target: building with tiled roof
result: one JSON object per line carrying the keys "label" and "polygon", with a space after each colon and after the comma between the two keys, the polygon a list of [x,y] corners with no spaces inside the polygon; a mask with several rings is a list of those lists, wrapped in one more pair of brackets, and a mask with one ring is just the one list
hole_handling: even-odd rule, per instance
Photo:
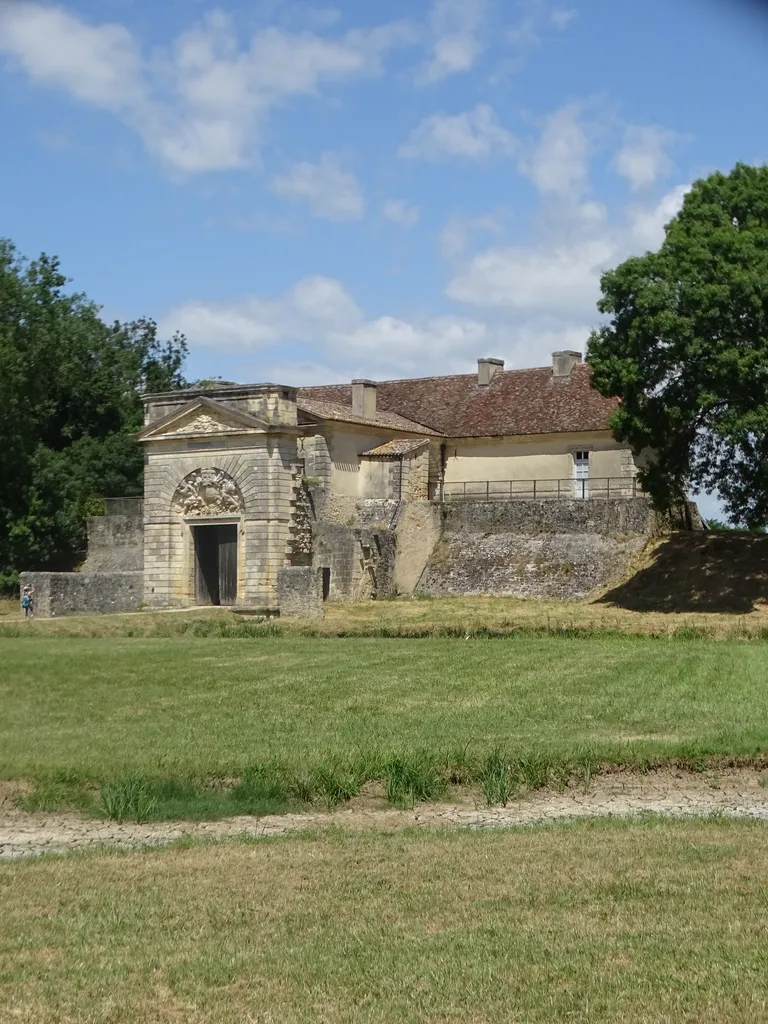
{"label": "building with tiled roof", "polygon": [[[324,585],[329,594],[346,598],[384,591],[370,583],[389,545],[397,548],[400,567],[395,589],[407,593],[434,542],[439,503],[451,500],[581,499],[634,496],[637,492],[635,461],[611,436],[611,419],[617,404],[598,394],[579,352],[555,352],[550,366],[508,371],[499,359],[479,358],[476,373],[377,382],[359,379],[345,384],[308,387],[271,384],[242,385],[219,381],[145,398],[145,426],[138,438],[145,444],[144,548],[144,601],[153,608],[201,603],[271,606],[276,600],[279,576],[287,567],[319,567],[329,574]],[[418,535],[417,521],[434,523],[411,548],[408,539]],[[366,534],[370,523],[385,533]],[[396,521],[399,541],[392,541]]]}

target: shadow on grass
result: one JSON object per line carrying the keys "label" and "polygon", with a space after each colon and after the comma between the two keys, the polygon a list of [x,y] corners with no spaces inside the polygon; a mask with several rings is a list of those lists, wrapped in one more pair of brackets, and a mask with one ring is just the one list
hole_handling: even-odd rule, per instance
{"label": "shadow on grass", "polygon": [[649,611],[673,613],[720,613],[743,615],[752,612],[757,602],[768,600],[768,536],[743,532],[722,533],[682,533],[671,535],[658,546],[651,564],[605,594],[596,602],[635,611]]}

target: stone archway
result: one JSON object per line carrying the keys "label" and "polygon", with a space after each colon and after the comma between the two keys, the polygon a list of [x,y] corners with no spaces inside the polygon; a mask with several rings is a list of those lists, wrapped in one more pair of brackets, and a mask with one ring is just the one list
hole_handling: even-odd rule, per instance
{"label": "stone archway", "polygon": [[233,478],[223,470],[210,468],[196,470],[184,477],[177,487],[172,500],[172,511],[185,521],[186,551],[184,556],[187,593],[198,605],[231,605],[237,602],[239,574],[240,535],[240,522],[245,509],[243,496]]}

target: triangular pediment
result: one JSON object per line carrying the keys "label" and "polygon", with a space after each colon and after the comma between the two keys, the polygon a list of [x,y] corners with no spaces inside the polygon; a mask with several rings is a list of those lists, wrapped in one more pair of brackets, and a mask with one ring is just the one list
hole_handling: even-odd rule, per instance
{"label": "triangular pediment", "polygon": [[274,428],[268,422],[251,414],[238,411],[207,398],[198,398],[158,421],[147,426],[138,435],[138,441],[164,440],[178,438],[214,437],[232,434],[252,434],[263,433]]}

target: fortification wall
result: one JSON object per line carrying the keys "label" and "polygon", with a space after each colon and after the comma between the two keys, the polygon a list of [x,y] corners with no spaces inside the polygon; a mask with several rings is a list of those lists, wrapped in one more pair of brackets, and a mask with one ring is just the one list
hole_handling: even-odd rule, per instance
{"label": "fortification wall", "polygon": [[144,575],[142,571],[124,572],[90,572],[68,573],[26,572],[21,574],[21,586],[32,585],[35,591],[35,615],[45,618],[71,615],[104,614],[135,611],[142,605],[143,597]]}
{"label": "fortification wall", "polygon": [[87,518],[87,538],[88,544],[86,561],[81,568],[81,572],[131,572],[142,571],[144,567],[144,529],[142,516],[101,516]]}
{"label": "fortification wall", "polygon": [[617,581],[626,574],[632,556],[643,549],[659,524],[644,498],[591,501],[532,500],[528,501],[454,502],[442,506],[442,532],[416,589],[418,593],[434,596],[482,595],[574,599]]}

